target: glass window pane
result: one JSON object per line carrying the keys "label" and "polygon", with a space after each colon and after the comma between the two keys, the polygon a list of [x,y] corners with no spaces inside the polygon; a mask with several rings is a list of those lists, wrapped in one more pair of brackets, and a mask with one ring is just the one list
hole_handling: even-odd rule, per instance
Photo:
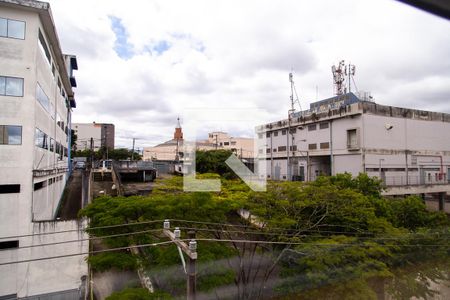
{"label": "glass window pane", "polygon": [[7,126],[1,125],[0,126],[0,145],[2,144],[6,144],[4,132],[5,132],[5,127]]}
{"label": "glass window pane", "polygon": [[8,20],[8,37],[16,38],[20,39],[24,39],[25,37],[25,22],[12,20]]}
{"label": "glass window pane", "polygon": [[0,18],[0,36],[5,37],[7,36],[7,19]]}
{"label": "glass window pane", "polygon": [[8,144],[13,145],[20,145],[22,142],[22,127],[20,126],[7,126],[8,142]]}
{"label": "glass window pane", "polygon": [[23,80],[22,78],[18,78],[6,77],[6,90],[5,95],[12,96],[23,96]]}
{"label": "glass window pane", "polygon": [[6,82],[6,78],[4,77],[0,77],[0,95],[5,95]]}

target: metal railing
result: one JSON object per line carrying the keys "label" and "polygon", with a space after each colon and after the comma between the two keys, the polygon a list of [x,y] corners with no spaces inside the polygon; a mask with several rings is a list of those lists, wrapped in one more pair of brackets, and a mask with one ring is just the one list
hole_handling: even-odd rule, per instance
{"label": "metal railing", "polygon": [[407,186],[430,185],[435,185],[450,184],[447,178],[447,174],[443,174],[440,178],[435,176],[427,176],[411,175],[407,177],[406,175],[387,175],[382,178],[383,183],[387,186]]}

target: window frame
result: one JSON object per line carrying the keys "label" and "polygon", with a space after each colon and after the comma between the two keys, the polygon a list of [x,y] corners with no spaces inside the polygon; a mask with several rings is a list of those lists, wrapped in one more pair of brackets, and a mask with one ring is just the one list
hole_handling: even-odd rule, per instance
{"label": "window frame", "polygon": [[[25,21],[15,19],[3,18],[0,17],[0,19],[2,19],[6,20],[6,35],[0,35],[0,38],[9,38],[19,40],[25,40],[26,38],[26,33],[27,25]],[[23,23],[24,24],[23,29],[23,38],[19,37],[11,36],[9,34],[9,23],[10,21]]]}
{"label": "window frame", "polygon": [[[23,127],[20,125],[0,125],[0,131],[3,131],[2,134],[2,139],[0,139],[0,145],[7,145],[18,146],[22,145],[23,135]],[[9,127],[16,127],[20,128],[20,143],[9,143],[9,135],[5,135],[4,132]],[[5,136],[7,136],[8,137],[8,141],[6,142],[4,142]]]}
{"label": "window frame", "polygon": [[[4,91],[0,91],[0,96],[15,97],[23,97],[24,95],[24,78],[12,76],[0,76],[0,78],[4,78],[5,82],[4,87]],[[19,95],[7,94],[7,85],[8,79],[20,79],[21,81],[21,95]]]}

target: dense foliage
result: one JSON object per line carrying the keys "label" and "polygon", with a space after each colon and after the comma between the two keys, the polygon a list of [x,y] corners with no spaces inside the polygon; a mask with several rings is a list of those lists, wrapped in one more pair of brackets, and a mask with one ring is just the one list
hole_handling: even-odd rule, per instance
{"label": "dense foliage", "polygon": [[[444,213],[429,212],[421,200],[413,196],[395,199],[386,199],[381,196],[382,187],[381,182],[364,174],[353,179],[348,173],[330,177],[321,177],[312,183],[290,182],[269,182],[267,192],[252,192],[241,181],[222,179],[222,191],[213,193],[185,193],[182,188],[182,177],[174,177],[158,182],[152,194],[147,197],[103,197],[96,200],[80,213],[90,218],[92,227],[119,224],[135,224],[105,229],[90,230],[92,234],[101,235],[129,232],[129,235],[106,239],[107,244],[112,247],[159,242],[168,240],[160,231],[164,219],[171,219],[172,228],[178,225],[182,230],[182,238],[186,237],[187,231],[195,229],[197,234],[199,258],[198,284],[205,290],[233,283],[236,289],[235,298],[252,299],[271,296],[290,295],[296,299],[324,298],[335,299],[373,299],[386,292],[398,299],[409,298],[413,290],[418,295],[432,295],[433,291],[427,281],[448,278],[450,250],[448,239],[450,235],[448,219]],[[141,253],[142,261],[149,269],[156,286],[174,295],[183,293],[184,274],[180,273],[180,259],[175,246],[144,247]],[[434,264],[434,272],[427,272],[424,280],[413,280],[424,274],[418,269],[411,274],[403,272],[407,266]],[[242,218],[239,212],[251,212],[252,218]],[[200,177],[220,178],[216,175],[205,174]],[[252,243],[242,243],[238,240],[250,240]],[[216,242],[224,239],[232,242]],[[149,232],[135,234],[145,230]]]}
{"label": "dense foliage", "polygon": [[127,288],[121,291],[117,292],[116,292],[107,297],[106,300],[161,300],[172,299],[172,298],[169,294],[162,292],[156,291],[158,292],[151,293],[147,290],[143,288]]}
{"label": "dense foliage", "polygon": [[[106,153],[106,149],[103,149],[103,148],[96,151],[92,152],[88,149],[84,150],[80,150],[73,152],[73,157],[91,157],[92,154],[95,160],[107,159],[106,158],[107,155],[108,159],[119,160],[124,160],[131,159],[133,153],[132,150],[130,150],[125,148],[109,149]],[[141,160],[142,158],[141,154],[135,151],[133,157],[134,160]]]}

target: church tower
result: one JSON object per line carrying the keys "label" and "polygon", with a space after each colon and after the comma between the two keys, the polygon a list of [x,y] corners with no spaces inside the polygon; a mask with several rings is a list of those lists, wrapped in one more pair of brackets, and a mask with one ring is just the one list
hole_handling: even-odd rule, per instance
{"label": "church tower", "polygon": [[180,124],[180,120],[181,119],[177,118],[177,127],[175,128],[174,137],[175,140],[182,140],[183,138],[183,134],[182,129]]}

